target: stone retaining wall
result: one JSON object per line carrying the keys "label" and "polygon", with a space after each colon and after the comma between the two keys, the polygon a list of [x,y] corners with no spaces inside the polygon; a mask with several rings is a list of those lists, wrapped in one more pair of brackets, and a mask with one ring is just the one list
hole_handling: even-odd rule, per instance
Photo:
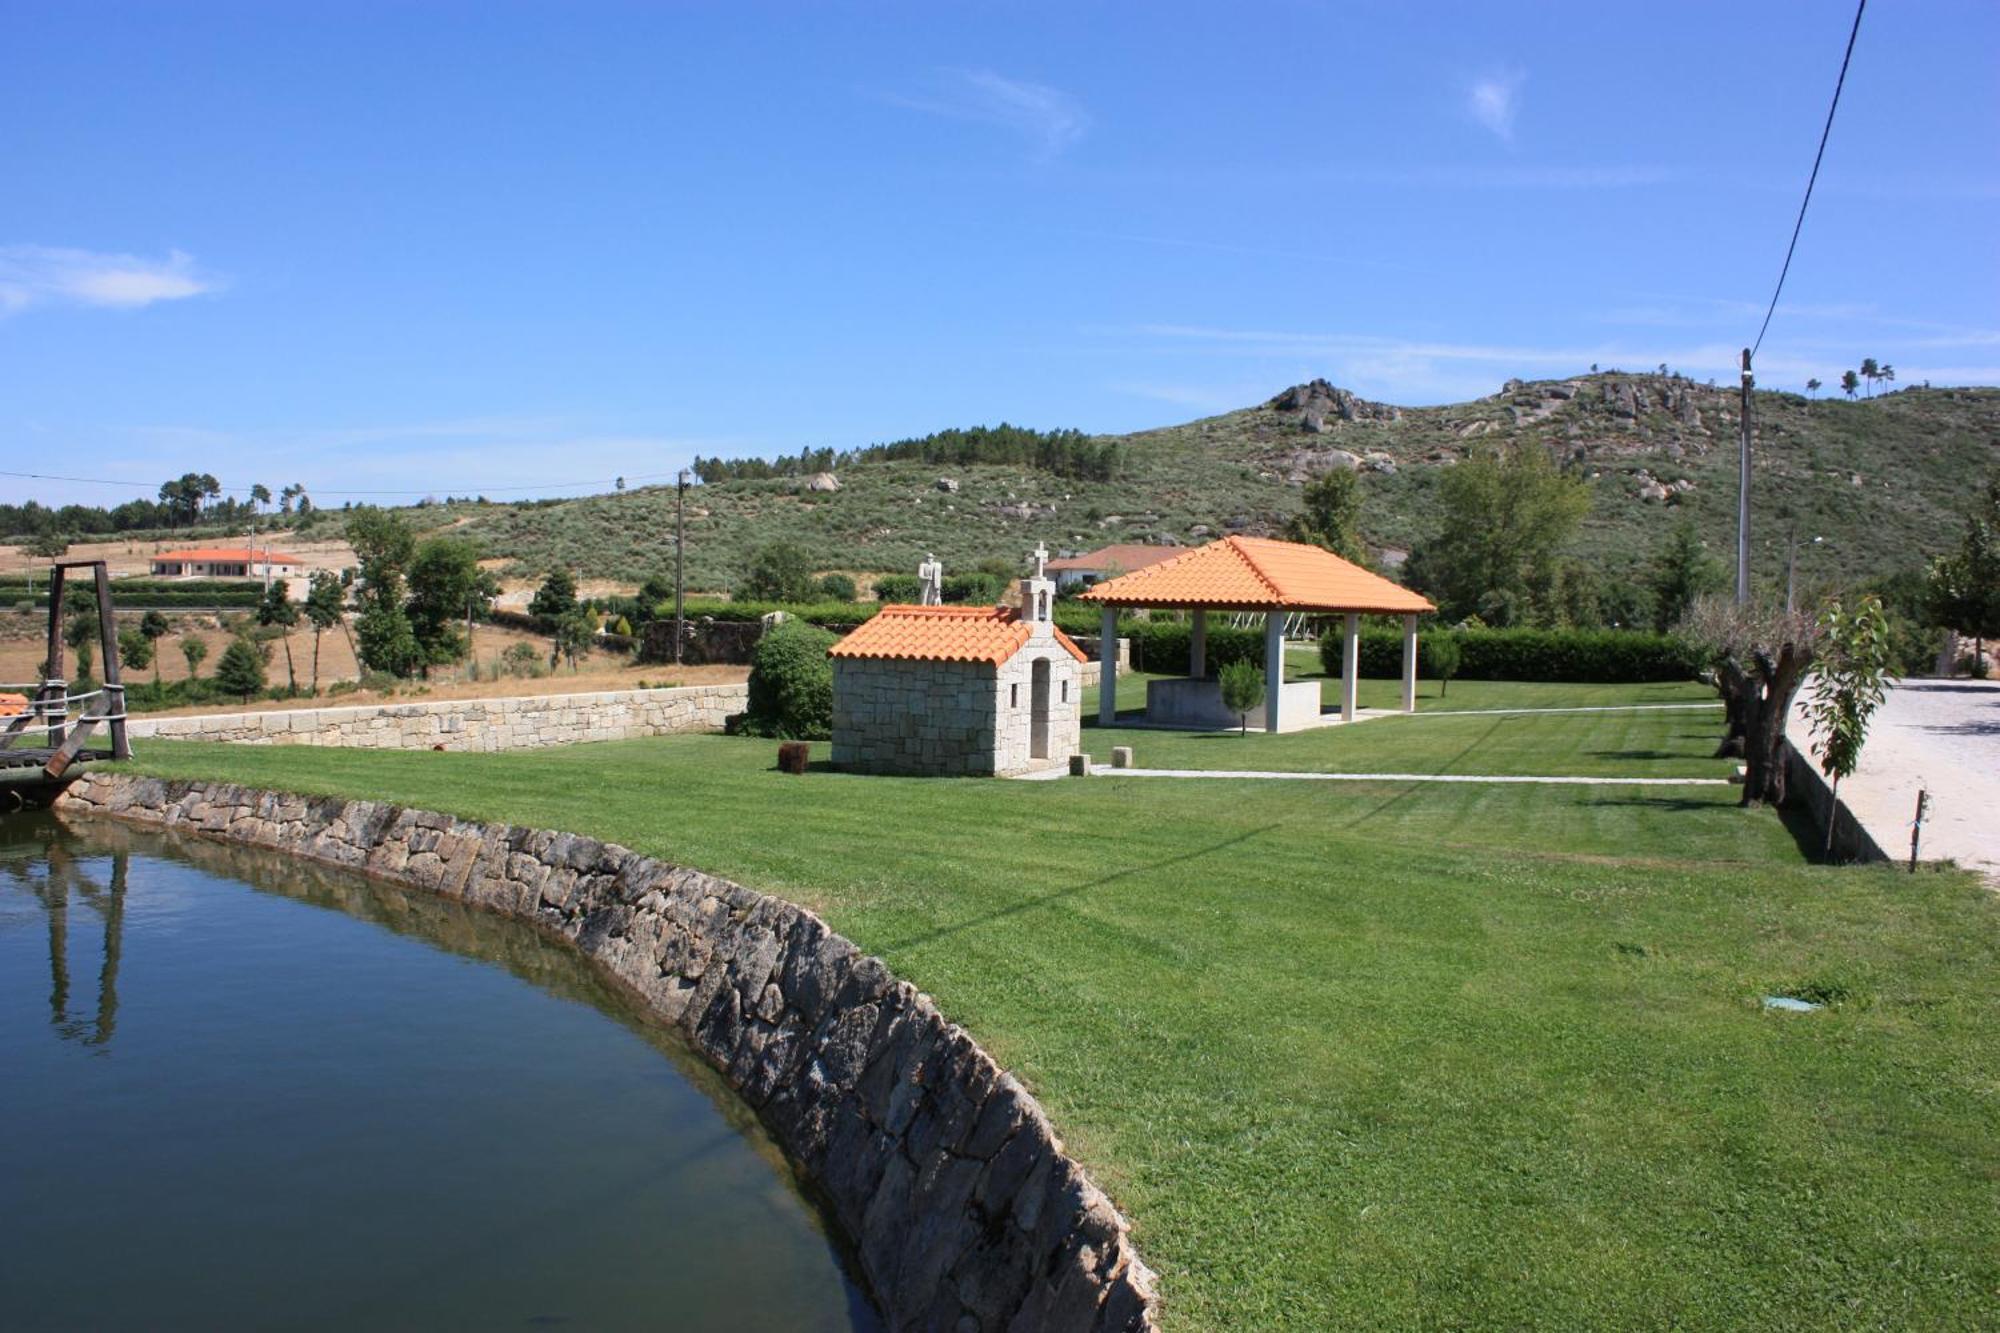
{"label": "stone retaining wall", "polygon": [[797,905],[580,835],[472,823],[381,803],[302,797],[218,783],[190,783],[95,772],[78,777],[56,806],[63,816],[98,815],[205,835],[344,867],[529,922],[572,945],[688,1040],[757,1111],[853,1245],[864,1278],[893,1329],[971,1333],[1154,1330],[1153,1277],[1136,1256],[1123,1219],[1068,1155],[1033,1097],[920,993]]}
{"label": "stone retaining wall", "polygon": [[1878,862],[1892,859],[1853,815],[1846,803],[1836,798],[1827,779],[1810,759],[1787,740],[1781,744],[1780,762],[1785,766],[1787,800],[1806,811],[1823,839],[1830,820],[1833,826],[1832,853],[1839,860],[1858,862]]}
{"label": "stone retaining wall", "polygon": [[578,694],[432,701],[156,718],[135,717],[129,725],[130,737],[363,748],[497,751],[698,731],[722,731],[724,718],[747,707],[747,685],[728,684]]}

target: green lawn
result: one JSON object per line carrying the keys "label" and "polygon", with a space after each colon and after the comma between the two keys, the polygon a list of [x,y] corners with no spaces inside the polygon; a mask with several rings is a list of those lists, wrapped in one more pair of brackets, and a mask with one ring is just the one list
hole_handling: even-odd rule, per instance
{"label": "green lawn", "polygon": [[[598,835],[808,902],[931,994],[1037,1091],[1072,1146],[1133,1219],[1143,1254],[1162,1271],[1172,1330],[1410,1326],[1990,1327],[2000,1280],[2000,922],[1995,899],[1966,876],[1810,867],[1775,816],[1736,809],[1732,788],[1639,789],[1107,779],[1034,783],[779,775],[771,742],[700,736],[495,755],[146,744],[148,771],[389,800]],[[1392,752],[1403,771],[1670,771],[1707,765],[1704,714],[1667,712],[1531,720],[1409,718],[1274,739],[1134,737],[1256,757],[1253,766],[1370,767]],[[1810,1016],[1764,1012],[1759,996],[1789,990],[1843,997]]]}

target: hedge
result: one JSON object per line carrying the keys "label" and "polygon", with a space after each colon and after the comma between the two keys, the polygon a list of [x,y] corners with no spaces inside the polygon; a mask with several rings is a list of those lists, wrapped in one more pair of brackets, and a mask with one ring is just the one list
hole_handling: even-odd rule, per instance
{"label": "hedge", "polygon": [[[1461,662],[1455,678],[1563,682],[1630,683],[1688,680],[1698,676],[1703,661],[1699,648],[1674,636],[1621,630],[1431,629],[1419,635],[1419,675],[1433,675],[1423,644],[1435,636],[1448,634],[1460,645]],[[1402,670],[1402,634],[1391,630],[1364,630],[1359,646],[1360,675],[1369,678],[1398,678]],[[1332,676],[1341,670],[1341,636],[1330,633],[1320,644],[1322,669]]]}
{"label": "hedge", "polygon": [[[756,621],[775,611],[782,611],[794,618],[822,626],[850,628],[869,620],[880,608],[879,604],[829,601],[812,603],[783,603],[748,601],[705,600],[689,600],[684,603],[684,615],[689,621],[704,617],[719,621],[740,622]],[[671,621],[674,614],[672,603],[668,601],[653,611],[652,619]]]}
{"label": "hedge", "polygon": [[[256,607],[261,600],[261,589],[239,589],[229,593],[128,591],[113,585],[113,604],[119,611],[153,609],[247,609]],[[0,607],[12,607],[29,599],[25,588],[0,589]],[[36,607],[47,609],[46,588],[38,588],[32,600]]]}

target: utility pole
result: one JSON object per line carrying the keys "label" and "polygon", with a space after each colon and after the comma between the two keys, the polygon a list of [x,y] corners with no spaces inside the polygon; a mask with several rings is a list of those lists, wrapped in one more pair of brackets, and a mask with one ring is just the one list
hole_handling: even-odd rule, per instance
{"label": "utility pole", "polygon": [[1752,349],[1744,348],[1741,357],[1741,386],[1738,513],[1735,601],[1738,606],[1747,605],[1750,595],[1750,502],[1752,428],[1751,411],[1754,382],[1751,365]]}
{"label": "utility pole", "polygon": [[684,468],[677,475],[677,506],[674,661],[678,666],[683,660],[684,627],[684,551],[685,529],[685,497],[690,481],[690,472]]}

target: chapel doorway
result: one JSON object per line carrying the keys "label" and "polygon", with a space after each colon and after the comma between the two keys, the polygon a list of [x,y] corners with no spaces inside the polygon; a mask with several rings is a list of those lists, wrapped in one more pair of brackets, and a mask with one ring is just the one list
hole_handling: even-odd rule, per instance
{"label": "chapel doorway", "polygon": [[1051,674],[1050,663],[1046,658],[1033,662],[1031,672],[1030,758],[1045,759],[1049,757]]}

